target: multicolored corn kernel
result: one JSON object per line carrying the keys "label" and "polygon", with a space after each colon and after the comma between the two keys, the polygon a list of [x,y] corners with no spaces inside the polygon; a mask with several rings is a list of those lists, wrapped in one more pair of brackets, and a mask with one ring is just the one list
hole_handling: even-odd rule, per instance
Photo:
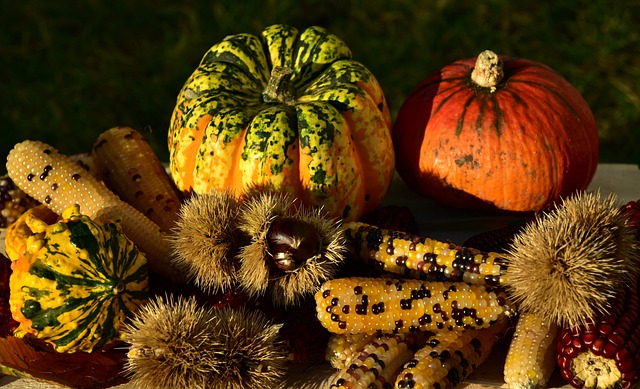
{"label": "multicolored corn kernel", "polygon": [[426,340],[426,345],[415,353],[412,359],[405,363],[395,382],[395,387],[402,389],[453,389],[459,384],[471,373],[484,362],[497,342],[502,338],[509,328],[509,319],[503,316],[497,322],[486,328],[478,329],[443,331],[438,331],[430,338]]}
{"label": "multicolored corn kernel", "polygon": [[529,389],[544,388],[555,368],[556,352],[555,342],[558,331],[556,323],[545,320],[542,316],[529,312],[523,312],[519,316],[513,337],[508,350],[504,370],[504,381],[510,389]]}
{"label": "multicolored corn kernel", "polygon": [[334,333],[356,333],[395,332],[400,333],[449,329],[484,328],[496,321],[502,316],[512,314],[512,308],[503,291],[492,289],[483,285],[475,285],[457,282],[424,281],[412,279],[350,277],[335,279],[325,282],[315,296],[317,317],[325,328]]}
{"label": "multicolored corn kernel", "polygon": [[334,377],[329,387],[333,389],[351,389],[355,388],[380,389],[390,387],[395,379],[398,369],[413,356],[413,347],[423,335],[418,333],[412,334],[385,334],[379,333],[371,341],[364,345],[357,356],[351,360],[349,365],[342,368]]}
{"label": "multicolored corn kernel", "polygon": [[612,308],[609,314],[593,319],[588,325],[572,328],[566,325],[562,328],[557,340],[557,362],[562,376],[573,388],[596,389],[613,388],[626,389],[637,387],[640,383],[640,316],[638,312],[638,279],[629,284],[628,290],[621,291],[620,296],[612,301]]}
{"label": "multicolored corn kernel", "polygon": [[382,270],[412,278],[440,281],[461,281],[472,284],[483,284],[493,286],[506,284],[506,259],[494,252],[483,252],[479,250],[403,232],[379,228],[375,226],[359,222],[349,222],[344,225],[347,238],[347,244],[352,250],[357,258]]}
{"label": "multicolored corn kernel", "polygon": [[122,126],[112,128],[102,133],[93,146],[92,152],[96,173],[103,179],[107,186],[121,198],[160,226],[165,233],[170,232],[175,226],[182,198],[162,164],[142,134],[134,129]]}

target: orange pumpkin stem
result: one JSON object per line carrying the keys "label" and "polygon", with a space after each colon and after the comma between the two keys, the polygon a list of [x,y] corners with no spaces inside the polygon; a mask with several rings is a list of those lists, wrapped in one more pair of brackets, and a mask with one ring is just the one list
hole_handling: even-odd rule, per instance
{"label": "orange pumpkin stem", "polygon": [[271,72],[271,76],[266,87],[262,93],[263,100],[268,103],[277,103],[292,104],[295,100],[296,93],[291,84],[291,79],[294,73],[292,69],[280,66],[274,66]]}
{"label": "orange pumpkin stem", "polygon": [[483,87],[490,88],[494,91],[496,86],[500,83],[503,78],[504,74],[503,68],[504,66],[502,61],[497,54],[490,50],[486,50],[479,55],[478,56],[474,68],[471,74],[472,81],[479,86]]}

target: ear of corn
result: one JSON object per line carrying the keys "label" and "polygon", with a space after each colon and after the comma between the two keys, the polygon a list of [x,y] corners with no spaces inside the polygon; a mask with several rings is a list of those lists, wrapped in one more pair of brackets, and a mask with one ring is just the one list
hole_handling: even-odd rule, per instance
{"label": "ear of corn", "polygon": [[636,387],[640,384],[640,316],[638,312],[638,279],[629,284],[627,289],[620,292],[619,297],[612,300],[612,308],[609,313],[593,319],[588,325],[572,328],[565,324],[560,333],[557,340],[557,361],[562,377],[572,386],[576,388],[595,389],[616,388],[625,389]]}
{"label": "ear of corn", "polygon": [[395,382],[395,388],[432,389],[453,389],[478,367],[483,363],[499,339],[503,337],[509,327],[509,321],[506,317],[502,318],[487,328],[479,329],[444,331],[438,331],[430,338],[426,340],[426,345],[417,351],[411,359],[403,365],[403,369],[398,375]]}
{"label": "ear of corn", "polygon": [[121,200],[93,176],[67,156],[60,153],[54,148],[42,142],[26,140],[15,145],[7,157],[7,171],[9,176],[20,189],[38,201],[48,206],[51,210],[60,215],[66,209],[73,204],[79,204],[81,213],[93,218],[98,211],[106,206],[115,205]]}
{"label": "ear of corn", "polygon": [[472,285],[460,282],[443,282],[408,279],[396,279],[353,277],[335,279],[325,282],[315,296],[317,317],[325,328],[334,333],[345,333],[408,332],[448,329],[482,328],[488,326],[502,316],[511,314],[511,308],[503,291],[494,291],[483,285]]}
{"label": "ear of corn", "polygon": [[165,233],[169,233],[175,224],[182,199],[162,164],[142,134],[134,129],[127,127],[114,127],[102,133],[94,144],[92,152],[93,160],[97,173],[104,181],[108,187],[112,190],[123,200],[130,204],[160,226]]}
{"label": "ear of corn", "polygon": [[354,252],[356,257],[378,269],[413,278],[442,281],[446,280],[457,281],[462,281],[473,284],[484,284],[493,286],[506,284],[506,259],[494,252],[483,252],[474,248],[470,248],[398,231],[383,229],[361,222],[350,222],[345,224],[347,243]]}
{"label": "ear of corn", "polygon": [[368,334],[361,333],[357,334],[331,334],[327,343],[325,358],[330,362],[331,366],[337,369],[342,369],[347,367],[351,364],[351,360],[357,356],[365,345],[374,339],[375,334]]}
{"label": "ear of corn", "polygon": [[502,254],[505,254],[512,243],[515,236],[517,234],[522,230],[523,225],[514,225],[499,228],[478,233],[468,238],[463,244],[463,246],[470,247],[487,252],[494,252]]}
{"label": "ear of corn", "polygon": [[398,369],[413,356],[412,346],[417,343],[421,334],[377,334],[371,341],[364,345],[358,354],[351,360],[349,365],[344,367],[335,375],[329,388],[336,389],[365,388],[389,388],[395,379]]}
{"label": "ear of corn", "polygon": [[504,368],[504,381],[510,389],[533,389],[545,387],[556,365],[556,354],[555,341],[558,331],[555,322],[545,321],[543,317],[534,313],[522,312],[519,317],[507,355]]}
{"label": "ear of corn", "polygon": [[170,247],[159,227],[145,216],[123,201],[103,184],[67,156],[58,152],[55,148],[42,142],[26,140],[15,145],[7,157],[7,171],[10,177],[19,188],[38,201],[46,205],[54,212],[60,215],[66,209],[75,204],[79,204],[81,213],[93,219],[104,221],[108,219],[118,219],[124,231],[139,247],[146,254],[150,270],[170,280],[178,281],[182,279],[181,274],[174,269],[170,261]]}

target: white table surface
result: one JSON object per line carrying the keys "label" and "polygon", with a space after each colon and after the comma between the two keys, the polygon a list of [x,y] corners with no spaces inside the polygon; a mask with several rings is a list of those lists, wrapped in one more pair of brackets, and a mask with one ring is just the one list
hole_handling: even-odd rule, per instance
{"label": "white table surface", "polygon": [[[384,204],[397,205],[406,205],[412,211],[425,235],[436,239],[447,240],[460,244],[474,234],[500,226],[502,219],[494,215],[447,209],[421,197],[407,189],[406,185],[396,175]],[[616,194],[620,204],[640,199],[640,168],[635,164],[600,164],[587,191],[598,191],[605,196],[611,193]],[[503,345],[495,350],[486,363],[462,384],[469,389],[478,389],[486,387],[506,387],[502,379],[502,368],[507,346]],[[312,389],[321,387],[320,383],[334,371],[327,364],[317,366],[300,366],[290,379],[291,387]],[[61,388],[59,386],[26,379],[20,379],[3,375],[0,379],[0,388],[5,389],[50,389]],[[548,387],[564,386],[562,381],[556,376]],[[127,384],[115,387],[121,389],[127,389]],[[4,250],[4,240],[3,238],[0,249]]]}

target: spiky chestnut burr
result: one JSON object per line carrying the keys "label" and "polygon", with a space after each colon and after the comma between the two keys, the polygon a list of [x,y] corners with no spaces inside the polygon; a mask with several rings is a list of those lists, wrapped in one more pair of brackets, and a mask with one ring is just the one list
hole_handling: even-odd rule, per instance
{"label": "spiky chestnut burr", "polygon": [[124,371],[130,378],[131,387],[135,389],[150,388],[176,389],[191,388],[228,388],[233,389],[256,388],[275,388],[283,381],[287,370],[287,349],[280,337],[281,324],[274,324],[260,311],[241,308],[213,308],[199,305],[194,298],[157,297],[144,306],[124,329],[124,339],[130,346]]}
{"label": "spiky chestnut burr", "polygon": [[617,198],[612,194],[603,199],[599,193],[580,192],[567,198],[547,212],[540,214],[536,219],[529,223],[515,236],[508,254],[507,286],[513,298],[520,306],[521,310],[536,312],[560,326],[567,324],[571,327],[587,324],[590,318],[607,312],[610,308],[609,300],[629,283],[638,268],[639,252],[636,245],[635,232],[628,221],[627,215],[616,202]]}
{"label": "spiky chestnut burr", "polygon": [[214,191],[206,194],[193,194],[180,208],[176,227],[170,237],[170,241],[175,255],[175,262],[198,287],[207,292],[217,292],[230,290],[237,282],[237,271],[238,265],[235,257],[238,249],[242,243],[241,233],[237,228],[237,221],[239,205],[235,197],[231,193]]}
{"label": "spiky chestnut burr", "polygon": [[264,192],[251,193],[242,204],[239,219],[239,229],[251,238],[251,242],[241,248],[238,257],[240,265],[238,275],[241,287],[253,296],[259,296],[269,292],[274,305],[284,307],[294,305],[305,295],[314,293],[322,283],[335,275],[344,258],[345,250],[344,236],[339,221],[326,215],[321,209],[305,207],[299,204],[288,194],[280,192]]}

